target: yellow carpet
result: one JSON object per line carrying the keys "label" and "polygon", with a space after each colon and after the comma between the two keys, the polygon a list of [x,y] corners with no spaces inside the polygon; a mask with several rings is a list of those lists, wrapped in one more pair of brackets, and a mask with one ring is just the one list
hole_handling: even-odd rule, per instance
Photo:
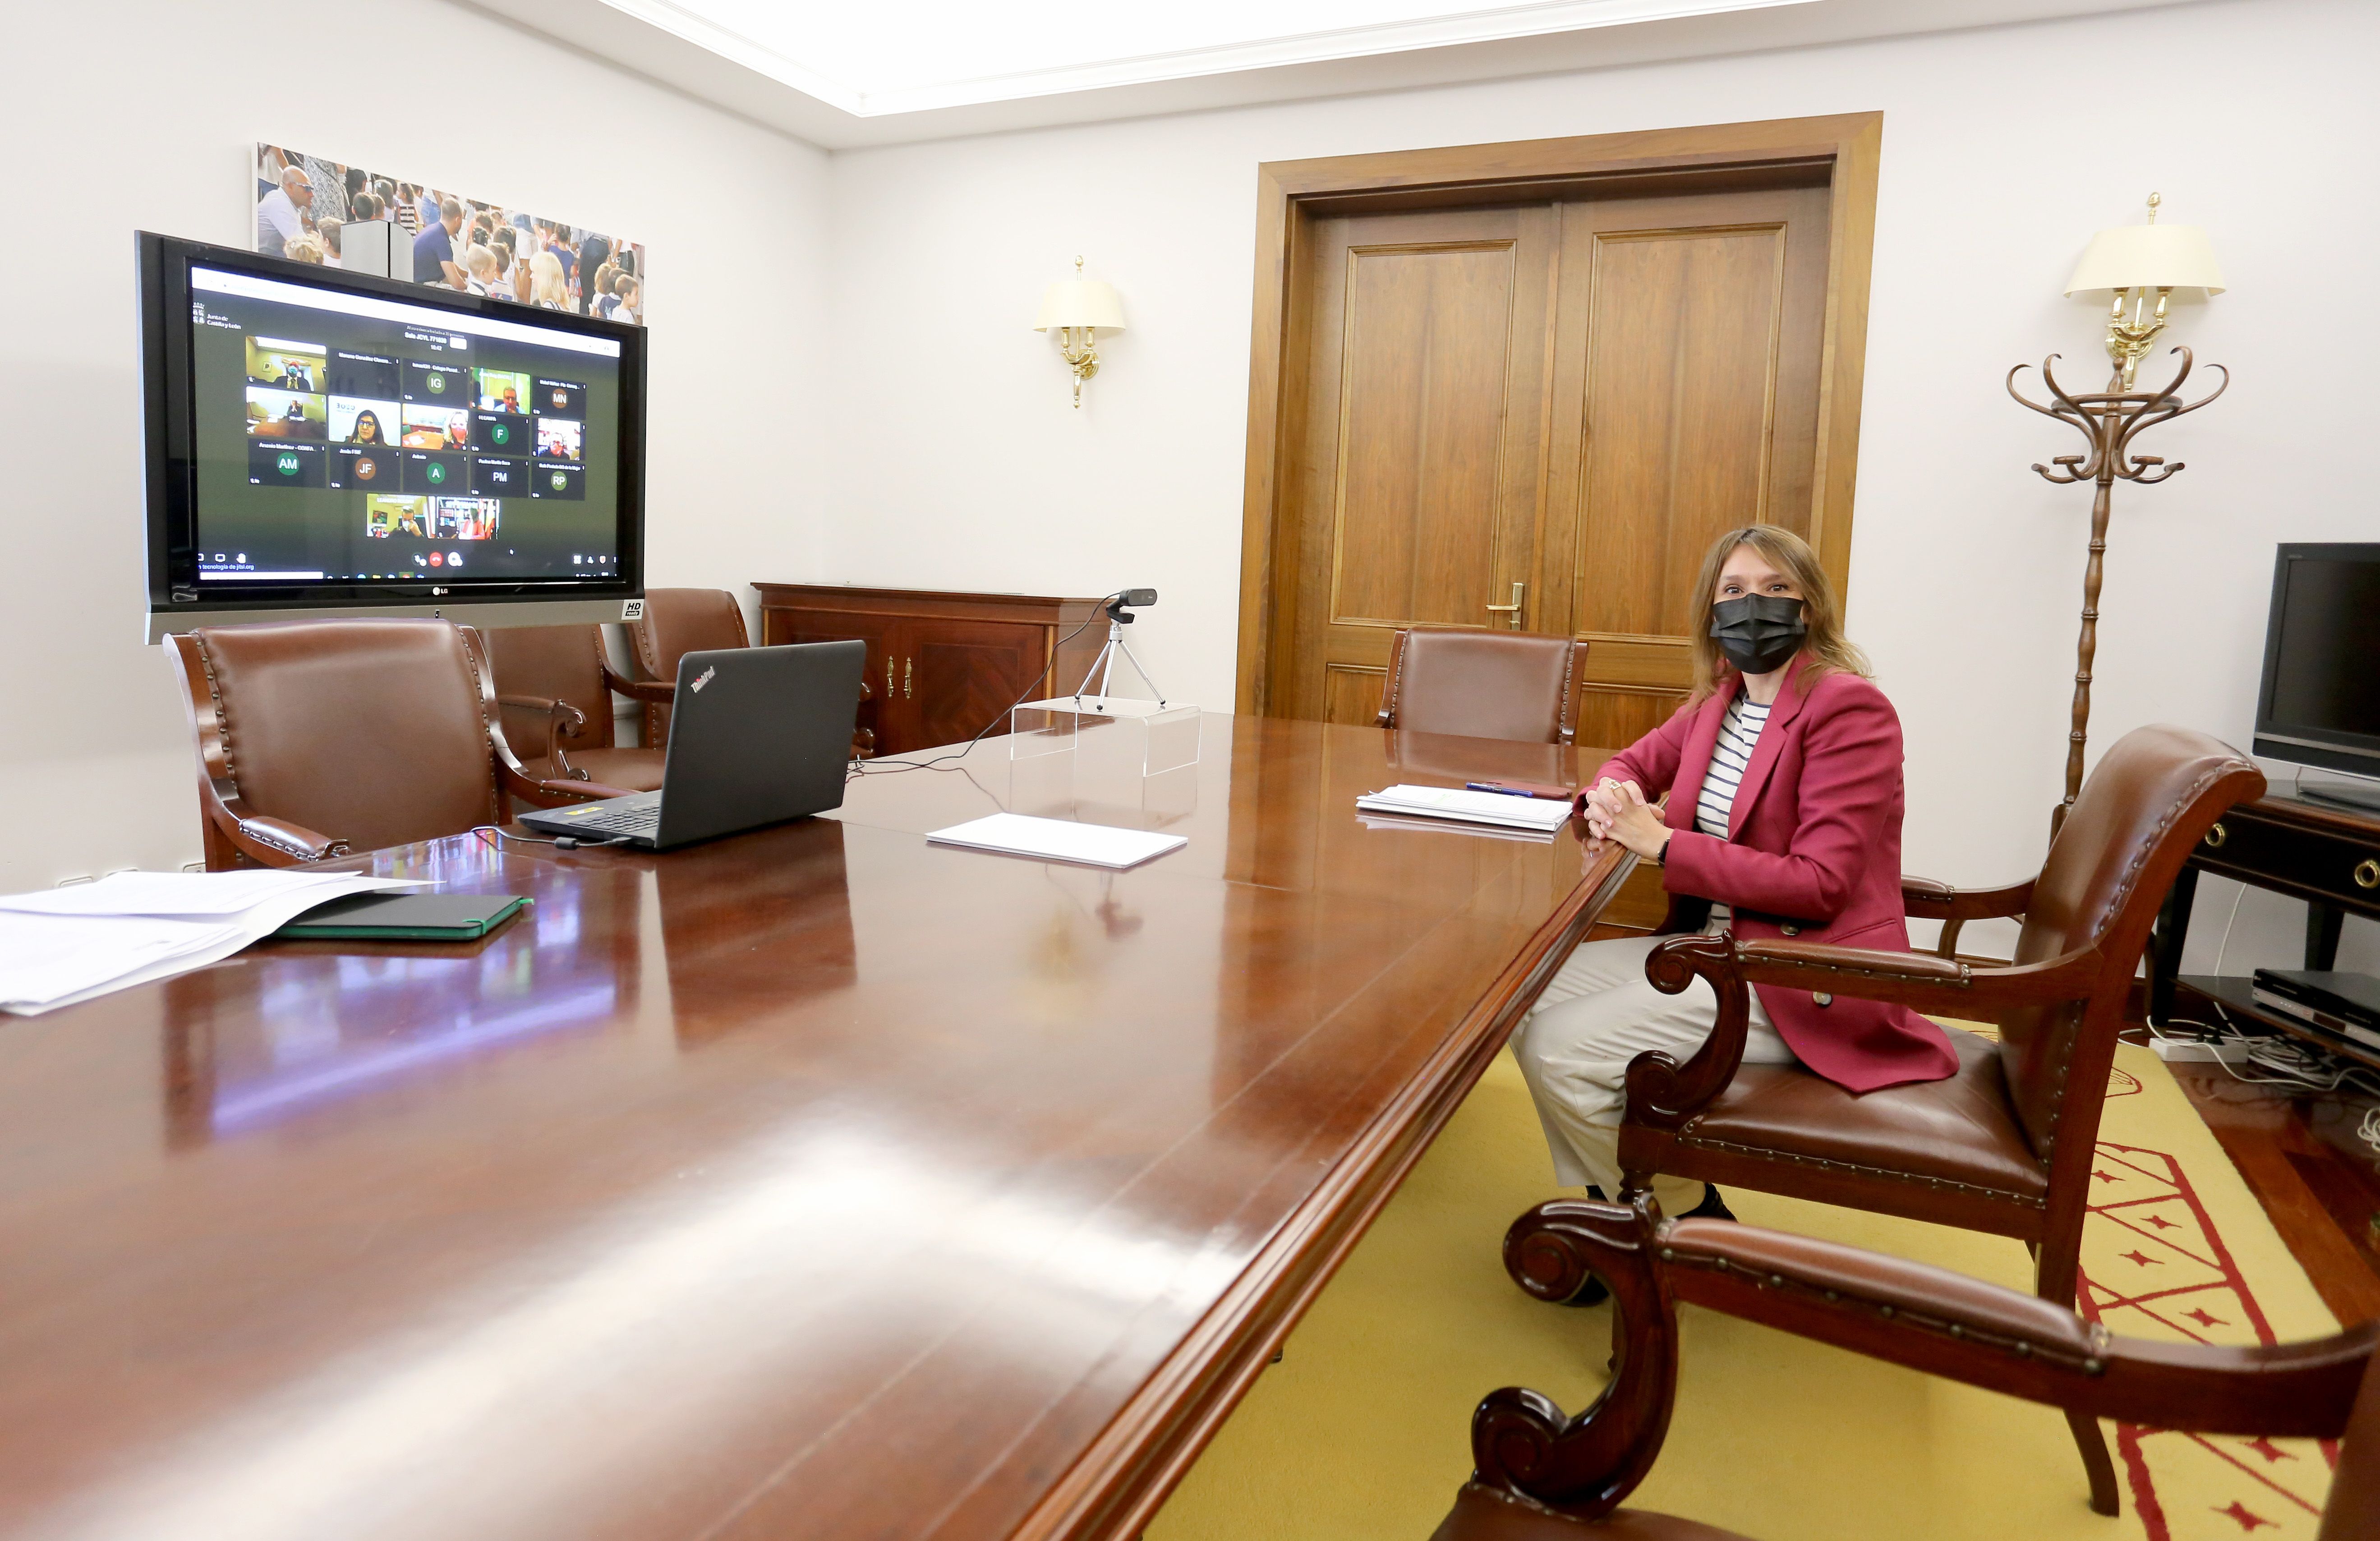
{"label": "yellow carpet", "polygon": [[[1609,1311],[1550,1307],[1524,1297],[1502,1272],[1498,1247],[1511,1219],[1556,1193],[1538,1127],[1516,1067],[1500,1057],[1148,1530],[1146,1541],[1425,1541],[1468,1473],[1467,1417],[1481,1395],[1500,1385],[1530,1385],[1575,1412],[1601,1385],[1609,1346]],[[1771,1541],[1921,1537],[1933,1541],[2189,1541],[2310,1536],[2330,1475],[2325,1451],[2313,1442],[2210,1438],[2108,1426],[2125,1500],[2119,1521],[2089,1512],[2085,1480],[2060,1413],[1923,1376],[1690,1306],[1682,1309],[1680,1401],[1661,1459],[1630,1504],[1699,1519]],[[2082,1263],[2091,1309],[2123,1335],[2243,1343],[2320,1337],[2337,1327],[2218,1145],[2151,1052],[2124,1046],[2111,1083]],[[1748,1192],[1728,1195],[1744,1222],[1835,1239],[2025,1289],[2030,1263],[2020,1243]]]}

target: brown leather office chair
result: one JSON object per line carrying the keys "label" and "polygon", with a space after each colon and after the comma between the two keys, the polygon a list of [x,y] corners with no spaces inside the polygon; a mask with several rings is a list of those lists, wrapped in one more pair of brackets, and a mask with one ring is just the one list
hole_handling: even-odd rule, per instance
{"label": "brown leather office chair", "polygon": [[667,703],[674,686],[625,678],[610,666],[600,625],[581,625],[493,628],[483,635],[493,669],[504,733],[530,774],[539,780],[589,780],[634,791],[657,790],[662,784],[665,748],[618,746],[612,700],[614,692],[646,703]]}
{"label": "brown leather office chair", "polygon": [[507,795],[541,807],[620,795],[620,789],[593,782],[540,780],[526,773],[504,736],[483,643],[475,630],[438,620],[374,619],[288,623],[200,629],[173,637],[198,746],[200,795],[207,867],[289,866],[454,834],[508,819]]}
{"label": "brown leather office chair", "polygon": [[1649,1207],[1556,1200],[1522,1216],[1505,1238],[1505,1267],[1526,1291],[1550,1301],[1569,1298],[1591,1271],[1610,1286],[1621,1338],[1615,1375],[1597,1401],[1573,1419],[1538,1392],[1512,1387],[1488,1395],[1471,1421],[1475,1467],[1434,1541],[1744,1541],[1734,1533],[1675,1517],[1618,1508],[1658,1459],[1674,1400],[1678,1355],[1675,1302],[1684,1301],[1927,1373],[2067,1410],[2070,1420],[2110,1417],[2158,1428],[2263,1437],[2342,1438],[2320,1541],[2380,1535],[2380,1370],[2372,1363],[2380,1323],[2365,1323],[2322,1341],[2249,1348],[2122,1339],[2043,1301],[1937,1268],[1812,1239],[1707,1219],[1657,1221]]}
{"label": "brown leather office chair", "polygon": [[1567,745],[1572,741],[1577,717],[1577,685],[1585,646],[1567,637],[1467,627],[1415,627],[1398,631],[1392,642],[1378,726],[1425,733]]}
{"label": "brown leather office chair", "polygon": [[[692,588],[660,588],[647,590],[643,618],[627,625],[639,666],[650,680],[673,691],[679,661],[686,652],[751,646],[742,608],[734,595],[724,590]],[[670,710],[667,693],[656,698],[645,698],[643,742],[661,748],[667,746]]]}
{"label": "brown leather office chair", "polygon": [[[2035,1249],[2037,1295],[2070,1312],[2098,1122],[2129,989],[2156,912],[2188,854],[2228,807],[2264,794],[2264,775],[2223,743],[2187,729],[2152,725],[2124,735],[2095,767],[2034,879],[1993,891],[1966,891],[1905,879],[1909,913],[1950,922],[2022,915],[2023,930],[2008,966],[1977,966],[1949,956],[1829,947],[1816,925],[1796,939],[1744,942],[1729,936],[1673,936],[1647,957],[1647,978],[1670,994],[1706,977],[1721,1001],[1713,1035],[1683,1066],[1656,1051],[1632,1061],[1618,1152],[1630,1195],[1657,1171],[2010,1236]],[[1900,1002],[1932,1015],[1998,1024],[1999,1042],[1953,1029],[1961,1068],[1949,1079],[1854,1095],[1798,1065],[1742,1065],[1750,983]],[[2115,1474],[2095,1423],[2078,1414],[2072,1424],[2099,1511],[2117,1512]]]}

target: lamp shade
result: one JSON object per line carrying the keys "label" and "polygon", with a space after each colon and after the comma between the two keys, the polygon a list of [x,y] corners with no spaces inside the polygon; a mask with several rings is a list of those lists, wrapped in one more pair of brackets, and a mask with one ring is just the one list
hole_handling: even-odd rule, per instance
{"label": "lamp shade", "polygon": [[1121,332],[1125,326],[1121,300],[1115,289],[1105,282],[1077,278],[1053,283],[1046,288],[1033,329],[1039,331],[1071,327],[1092,327]]}
{"label": "lamp shade", "polygon": [[2070,276],[2065,292],[2069,297],[2090,291],[2120,291],[2134,288],[2202,288],[2211,295],[2222,292],[2226,283],[2203,226],[2137,224],[2104,229],[2096,235]]}

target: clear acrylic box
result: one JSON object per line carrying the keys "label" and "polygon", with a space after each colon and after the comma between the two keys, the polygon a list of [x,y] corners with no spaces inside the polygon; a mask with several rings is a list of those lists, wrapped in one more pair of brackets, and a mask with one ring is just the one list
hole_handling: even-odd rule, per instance
{"label": "clear acrylic box", "polygon": [[1142,776],[1157,776],[1198,763],[1200,709],[1196,705],[1117,697],[1084,696],[1047,698],[1019,705],[1012,710],[1009,743],[1012,762],[1075,752],[1081,734],[1111,732],[1131,735],[1135,742],[1123,755],[1137,759]]}

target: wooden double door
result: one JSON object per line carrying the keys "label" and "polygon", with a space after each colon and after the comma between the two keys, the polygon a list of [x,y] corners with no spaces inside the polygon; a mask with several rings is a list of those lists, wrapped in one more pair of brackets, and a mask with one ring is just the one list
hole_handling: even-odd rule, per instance
{"label": "wooden double door", "polygon": [[1278,515],[1269,578],[1263,704],[1267,713],[1362,724],[1378,710],[1392,633],[1411,624],[1481,625],[1580,637],[1587,643],[1578,742],[1624,745],[1667,718],[1689,686],[1689,636],[1706,617],[1707,598],[1688,592],[1706,547],[1724,528],[1767,521],[1816,539],[1832,194],[1824,167],[1753,185],[1634,193],[1594,184],[1502,205],[1330,212],[1308,220],[1287,287]]}

